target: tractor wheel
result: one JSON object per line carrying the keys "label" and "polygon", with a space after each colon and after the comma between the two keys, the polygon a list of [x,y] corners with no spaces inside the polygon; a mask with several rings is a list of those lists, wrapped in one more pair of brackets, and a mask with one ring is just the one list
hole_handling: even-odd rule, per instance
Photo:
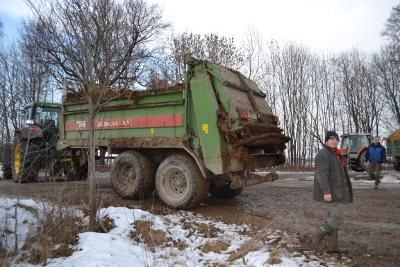
{"label": "tractor wheel", "polygon": [[177,209],[190,209],[195,207],[205,199],[209,191],[210,181],[205,179],[193,158],[189,156],[179,154],[181,155],[176,155],[166,158],[160,165],[157,170],[156,177],[156,188],[159,198],[170,207]]}
{"label": "tractor wheel", "polygon": [[366,167],[364,163],[366,151],[365,149],[363,152],[361,152],[357,160],[357,163],[362,171],[367,171],[368,173],[368,167]]}
{"label": "tractor wheel", "polygon": [[20,183],[18,182],[24,183],[35,182],[38,176],[40,167],[40,163],[41,139],[33,139],[29,140],[23,139],[19,136],[15,136],[13,144],[12,157],[12,177],[15,183]]}
{"label": "tractor wheel", "polygon": [[2,169],[3,173],[3,179],[12,179],[12,154],[13,144],[11,143],[9,143],[4,146],[4,153]]}
{"label": "tractor wheel", "polygon": [[364,164],[364,162],[366,151],[365,149],[364,151],[360,153],[359,157],[353,161],[354,165],[350,165],[350,168],[356,172],[361,172],[368,171],[368,166],[367,168]]}
{"label": "tractor wheel", "polygon": [[219,186],[219,187],[215,185],[211,182],[209,193],[213,196],[219,198],[228,199],[233,198],[240,194],[243,190],[242,188],[236,189],[231,189],[230,186],[230,182],[228,182],[228,184],[223,186]]}
{"label": "tractor wheel", "polygon": [[140,199],[144,198],[153,192],[155,185],[154,179],[156,167],[154,161],[149,157],[141,153],[133,151],[125,151],[116,158],[111,169],[111,179],[115,192],[123,198],[136,199]]}

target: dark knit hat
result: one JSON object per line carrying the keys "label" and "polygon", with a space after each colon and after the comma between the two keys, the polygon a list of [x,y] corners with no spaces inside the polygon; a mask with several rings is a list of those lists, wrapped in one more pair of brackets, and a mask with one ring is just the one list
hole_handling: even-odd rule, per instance
{"label": "dark knit hat", "polygon": [[338,138],[337,139],[339,142],[339,137],[335,131],[327,131],[325,137],[325,142],[326,142],[330,139],[334,138]]}

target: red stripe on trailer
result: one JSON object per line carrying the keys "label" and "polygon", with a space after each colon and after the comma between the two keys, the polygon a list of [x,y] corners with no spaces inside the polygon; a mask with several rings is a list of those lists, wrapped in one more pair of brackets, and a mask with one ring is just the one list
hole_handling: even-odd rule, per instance
{"label": "red stripe on trailer", "polygon": [[[96,129],[112,129],[135,128],[139,128],[162,127],[171,127],[182,126],[182,114],[175,114],[173,115],[150,116],[142,117],[133,117],[119,118],[99,120],[95,120],[94,125]],[[65,131],[89,130],[89,121],[70,121],[65,123]]]}

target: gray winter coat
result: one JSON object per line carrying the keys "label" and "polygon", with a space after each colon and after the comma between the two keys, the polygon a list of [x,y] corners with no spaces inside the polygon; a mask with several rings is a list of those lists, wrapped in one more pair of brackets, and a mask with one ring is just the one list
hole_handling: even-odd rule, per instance
{"label": "gray winter coat", "polygon": [[332,194],[332,201],[329,203],[340,203],[347,204],[353,202],[353,194],[352,187],[346,168],[342,166],[341,161],[337,158],[336,153],[329,148],[330,147],[324,145],[323,149],[319,151],[315,158],[315,171],[313,191],[313,199],[319,201],[324,201],[324,194]]}

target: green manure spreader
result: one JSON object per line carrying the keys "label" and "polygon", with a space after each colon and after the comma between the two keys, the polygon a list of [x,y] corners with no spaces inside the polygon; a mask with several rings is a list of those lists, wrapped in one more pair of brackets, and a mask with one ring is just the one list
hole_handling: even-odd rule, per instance
{"label": "green manure spreader", "polygon": [[[201,203],[209,193],[214,197],[231,198],[241,193],[246,186],[272,181],[279,177],[273,172],[263,177],[251,172],[258,168],[277,166],[285,162],[284,150],[289,139],[278,126],[278,120],[265,100],[266,96],[255,83],[237,72],[213,63],[192,58],[190,54],[186,54],[185,59],[186,68],[185,83],[165,88],[146,90],[115,89],[103,94],[103,107],[97,114],[93,123],[96,148],[117,156],[113,161],[110,174],[114,189],[122,198],[135,199],[145,198],[155,190],[160,198],[167,206],[178,209],[190,209]],[[63,100],[59,121],[59,138],[56,150],[69,152],[72,166],[76,167],[84,165],[82,151],[89,149],[89,107],[86,96],[70,92],[66,86],[63,91]]]}

